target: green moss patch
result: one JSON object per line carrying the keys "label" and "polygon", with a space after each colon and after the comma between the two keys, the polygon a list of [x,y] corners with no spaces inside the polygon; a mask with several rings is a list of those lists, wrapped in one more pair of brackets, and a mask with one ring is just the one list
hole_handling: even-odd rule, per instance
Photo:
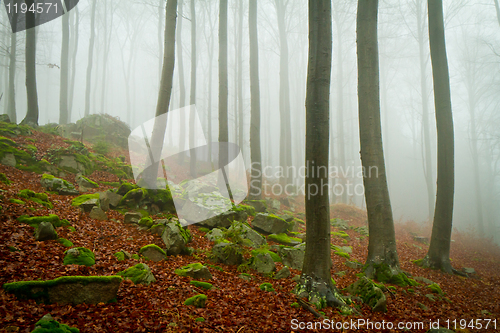
{"label": "green moss patch", "polygon": [[191,282],[190,280],[190,284],[194,285],[196,287],[202,288],[206,290],[209,290],[214,286],[210,283],[199,281],[192,280]]}
{"label": "green moss patch", "polygon": [[30,333],[80,333],[79,329],[72,327],[69,326],[65,324],[61,324],[58,322],[54,320],[44,320],[43,318],[37,322],[35,326],[36,328],[35,330]]}
{"label": "green moss patch", "polygon": [[11,183],[11,182],[4,173],[0,173],[0,182],[5,183],[3,184],[10,185]]}
{"label": "green moss patch", "polygon": [[294,245],[302,242],[301,238],[291,237],[283,233],[281,234],[272,234],[268,236],[268,240],[271,240],[284,245]]}
{"label": "green moss patch", "polygon": [[273,292],[276,290],[273,287],[273,285],[269,283],[262,283],[259,287],[259,289],[263,291]]}
{"label": "green moss patch", "polygon": [[383,263],[382,264],[374,265],[375,275],[375,279],[380,282],[385,283],[391,283],[402,287],[409,286],[416,286],[419,284],[414,280],[408,278],[404,272],[400,272],[396,274],[393,274],[392,270],[387,264]]}
{"label": "green moss patch", "polygon": [[58,216],[54,214],[51,214],[47,216],[40,216],[30,217],[26,215],[23,215],[17,218],[18,222],[24,223],[36,228],[38,227],[40,223],[45,222],[51,222],[54,227],[55,228],[63,226],[68,226],[70,225],[69,221],[65,220],[66,219],[60,220]]}
{"label": "green moss patch", "polygon": [[151,228],[154,224],[153,219],[150,217],[144,217],[139,221],[139,225],[144,227]]}
{"label": "green moss patch", "polygon": [[158,246],[154,244],[150,244],[143,247],[139,250],[139,254],[141,254],[145,251],[150,248],[154,248],[155,249],[161,253],[166,256],[166,252]]}
{"label": "green moss patch", "polygon": [[335,251],[337,252],[334,252],[334,254],[347,259],[350,259],[350,257],[349,253],[339,251]]}
{"label": "green moss patch", "polygon": [[93,199],[99,199],[99,193],[95,193],[91,194],[87,194],[83,195],[77,197],[72,200],[72,206],[79,206],[85,202],[90,200]]}
{"label": "green moss patch", "polygon": [[124,278],[129,279],[135,284],[142,283],[149,284],[150,282],[154,282],[154,278],[149,280],[148,282],[147,277],[147,275],[151,273],[150,272],[149,267],[148,269],[146,265],[140,263],[127,269],[123,271],[117,273],[117,275],[121,276]]}
{"label": "green moss patch", "polygon": [[250,216],[254,216],[256,215],[256,211],[254,207],[249,205],[240,204],[237,206],[233,207],[233,210],[236,211],[244,211]]}
{"label": "green moss patch", "polygon": [[175,274],[186,277],[187,275],[188,277],[187,272],[193,270],[199,270],[203,268],[204,267],[203,264],[199,263],[192,263],[175,270]]}
{"label": "green moss patch", "polygon": [[431,292],[441,295],[444,295],[444,293],[440,287],[439,284],[435,283],[434,284],[428,285],[427,288],[431,290]]}
{"label": "green moss patch", "polygon": [[337,231],[339,232],[331,232],[331,236],[335,237],[339,237],[345,239],[350,239],[350,237],[346,232],[342,231]]}
{"label": "green moss patch", "polygon": [[64,246],[67,247],[71,247],[75,245],[70,241],[64,238],[58,238],[57,241],[58,242]]}
{"label": "green moss patch", "polygon": [[205,319],[203,317],[199,317],[194,320],[197,322],[205,322]]}
{"label": "green moss patch", "polygon": [[206,299],[207,301],[207,296],[203,294],[199,294],[185,300],[184,305],[193,305],[198,308],[202,308],[205,307]]}
{"label": "green moss patch", "polygon": [[13,198],[12,198],[8,200],[10,201],[8,202],[16,204],[23,205],[25,204],[25,202],[21,200]]}
{"label": "green moss patch", "polygon": [[117,252],[113,255],[117,258],[118,261],[124,261],[125,259],[125,254],[121,251]]}
{"label": "green moss patch", "polygon": [[63,260],[63,265],[75,264],[80,265],[91,266],[95,264],[95,257],[94,253],[90,250],[86,248],[82,247],[77,247],[64,252],[65,256]]}
{"label": "green moss patch", "polygon": [[25,199],[35,202],[48,208],[51,209],[55,206],[49,201],[47,194],[43,193],[37,193],[33,191],[28,189],[25,189],[20,191],[17,195],[22,198]]}
{"label": "green moss patch", "polygon": [[251,251],[252,256],[256,256],[258,254],[264,254],[266,253],[270,255],[274,262],[282,262],[282,261],[279,255],[276,253],[272,251],[265,249],[256,249]]}

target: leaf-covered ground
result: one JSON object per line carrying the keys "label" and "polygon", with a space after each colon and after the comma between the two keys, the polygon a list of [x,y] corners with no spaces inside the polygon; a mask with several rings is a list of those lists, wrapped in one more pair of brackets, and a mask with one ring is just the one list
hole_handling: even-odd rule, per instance
{"label": "leaf-covered ground", "polygon": [[[296,300],[290,293],[294,285],[291,279],[275,280],[250,271],[254,279],[248,282],[238,277],[237,267],[217,264],[222,270],[210,266],[214,288],[205,292],[188,283],[192,279],[174,274],[175,269],[193,262],[212,264],[206,257],[211,245],[196,226],[188,226],[194,236],[191,246],[198,250],[192,255],[171,256],[159,263],[147,262],[158,281],[149,286],[135,285],[127,279],[120,285],[117,303],[90,305],[46,305],[19,299],[0,288],[0,330],[15,332],[32,332],[35,323],[48,312],[58,321],[78,328],[83,332],[281,332],[303,331],[294,327],[291,322],[317,323],[322,321],[306,310],[290,306]],[[4,173],[13,183],[9,185],[0,183],[1,194],[0,229],[0,284],[24,280],[51,279],[68,275],[112,275],[143,260],[119,261],[112,255],[122,249],[136,254],[142,246],[153,243],[163,246],[161,239],[132,225],[123,224],[123,214],[108,210],[109,221],[94,220],[71,205],[71,197],[52,194],[48,195],[55,208],[49,209],[30,201],[23,205],[9,202],[22,188],[43,192],[40,182],[41,175],[0,165],[0,173]],[[360,307],[361,316],[342,316],[333,308],[324,309],[325,316],[335,322],[349,323],[364,320],[374,323],[425,323],[425,330],[412,328],[409,332],[426,332],[430,321],[456,321],[457,327],[474,319],[497,319],[497,330],[490,324],[489,330],[478,330],[467,325],[461,332],[500,332],[500,249],[487,240],[476,238],[470,234],[454,231],[451,256],[455,268],[471,267],[477,271],[477,275],[469,279],[420,268],[411,261],[425,257],[427,246],[414,240],[412,235],[430,236],[430,226],[407,222],[396,227],[401,267],[414,276],[425,277],[439,284],[446,295],[442,300],[433,302],[424,295],[431,293],[425,284],[414,287],[397,287],[391,292],[385,292],[388,299],[387,313],[373,313],[365,304]],[[96,265],[89,267],[63,264],[63,253],[68,249],[55,241],[38,242],[34,240],[32,227],[18,222],[17,217],[25,214],[32,216],[54,214],[71,222],[77,231],[72,232],[67,228],[57,228],[58,236],[71,240],[75,245],[92,249],[96,256]],[[344,266],[346,259],[332,252],[332,275],[339,289],[343,289],[357,280],[359,271]],[[351,260],[364,261],[367,254],[368,239],[352,229],[347,229],[350,239],[345,241],[340,237],[332,237],[332,243],[341,246],[352,246]],[[349,220],[351,226],[365,226],[366,214],[353,206],[335,205],[332,209],[332,217]],[[38,148],[37,154],[41,154],[52,145],[64,146],[63,139],[35,131],[30,142]],[[184,305],[185,299],[202,292],[208,296],[206,307],[200,309]],[[348,329],[329,329],[336,332],[398,332],[403,331],[360,327],[344,326]],[[117,177],[103,172],[97,172],[88,177],[95,181],[117,181]],[[263,282],[274,284],[275,293],[260,291],[259,286]],[[13,140],[22,144],[25,138],[19,137]],[[74,183],[74,174],[64,178]],[[95,191],[102,191],[110,186],[102,186]],[[11,252],[8,247],[16,247],[19,251]],[[301,273],[292,269],[292,276]],[[201,317],[205,318],[204,322],[195,321]],[[277,263],[278,270],[283,266]]]}

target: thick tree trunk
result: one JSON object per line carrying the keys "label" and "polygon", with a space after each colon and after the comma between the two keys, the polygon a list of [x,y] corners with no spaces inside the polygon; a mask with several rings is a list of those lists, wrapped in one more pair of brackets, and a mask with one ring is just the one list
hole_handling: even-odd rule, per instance
{"label": "thick tree trunk", "polygon": [[[195,0],[190,0],[191,18],[191,70],[190,105],[196,105],[196,23]],[[189,146],[190,148],[194,148],[195,144],[195,109],[191,108],[190,116]],[[194,149],[189,151],[191,152],[190,160],[190,173],[193,178],[196,178],[196,169],[197,157]]]}
{"label": "thick tree trunk", "polygon": [[74,18],[75,21],[73,26],[72,24],[73,30],[72,39],[74,43],[72,56],[71,63],[71,76],[69,89],[68,106],[68,122],[71,122],[72,109],[73,103],[74,90],[76,74],[76,60],[78,48],[79,38],[79,10],[77,5],[73,11],[72,15],[76,16]]}
{"label": "thick tree trunk", "polygon": [[434,93],[438,147],[437,187],[436,202],[433,225],[431,240],[428,252],[423,261],[423,266],[442,270],[448,273],[453,273],[450,261],[450,248],[452,228],[454,185],[454,135],[448,65],[446,51],[443,13],[442,0],[428,0],[429,37],[434,87]]}
{"label": "thick tree trunk", "polygon": [[392,212],[387,183],[381,130],[379,76],[379,63],[377,31],[378,0],[358,0],[357,23],[358,84],[359,125],[362,165],[365,171],[363,178],[370,234],[365,272],[370,277],[376,277],[379,271],[389,269],[391,274],[395,275],[400,273]]}
{"label": "thick tree trunk", "polygon": [[305,182],[306,192],[305,204],[306,216],[306,246],[301,278],[295,290],[299,297],[307,297],[319,309],[328,306],[346,307],[332,283],[330,270],[331,264],[330,227],[328,193],[328,156],[330,85],[331,77],[332,47],[332,33],[331,0],[309,0],[309,56],[307,82],[306,111],[306,178]]}
{"label": "thick tree trunk", "polygon": [[59,124],[67,124],[69,119],[68,100],[68,86],[69,64],[69,13],[65,13],[62,18],[62,40],[61,57],[60,80],[60,105]]}
{"label": "thick tree trunk", "polygon": [[[36,78],[36,27],[26,30],[26,52],[25,56],[26,62],[26,79],[27,101],[27,114],[21,123],[32,126],[38,126],[39,112]],[[35,26],[35,13],[27,10],[26,17],[26,22],[27,26]],[[26,3],[29,8],[34,5],[34,0],[27,0]]]}
{"label": "thick tree trunk", "polygon": [[90,39],[89,43],[88,60],[86,78],[85,104],[85,116],[88,116],[90,113],[90,105],[91,83],[92,74],[93,60],[94,47],[95,33],[95,20],[96,4],[97,0],[93,0],[92,4],[91,15]]}
{"label": "thick tree trunk", "polygon": [[288,169],[292,164],[292,158],[290,112],[290,105],[289,70],[289,55],[288,44],[285,20],[286,10],[286,3],[282,0],[275,0],[275,3],[277,12],[280,48],[280,83],[279,98],[280,120],[280,165],[283,169],[283,176],[280,180],[281,184],[284,186],[293,182],[293,175],[288,173]]}
{"label": "thick tree trunk", "polygon": [[[166,122],[167,117],[160,117],[168,112],[172,89],[175,60],[175,41],[176,29],[177,7],[177,0],[168,0],[166,5],[164,47],[164,55],[162,73],[156,111],[156,116],[150,143],[151,145],[151,151],[148,155],[148,161],[147,165],[151,164],[151,167],[146,171],[145,180],[150,188],[155,188],[156,181],[159,168],[160,157],[164,142],[167,123]],[[152,156],[153,161],[150,160]]]}
{"label": "thick tree trunk", "polygon": [[251,162],[251,174],[249,200],[257,200],[261,199],[262,185],[262,168],[261,153],[260,130],[260,92],[259,73],[258,50],[257,12],[257,0],[249,1],[249,28],[250,50],[250,77],[251,99],[251,114],[250,137]]}
{"label": "thick tree trunk", "polygon": [[[16,68],[17,39],[16,33],[10,33],[10,42],[11,42],[9,58],[9,71],[8,96],[7,113],[12,123],[17,123],[16,101],[15,86],[16,82],[15,78]],[[17,12],[14,13],[13,22],[17,22]],[[16,27],[14,24],[13,30],[16,31]]]}

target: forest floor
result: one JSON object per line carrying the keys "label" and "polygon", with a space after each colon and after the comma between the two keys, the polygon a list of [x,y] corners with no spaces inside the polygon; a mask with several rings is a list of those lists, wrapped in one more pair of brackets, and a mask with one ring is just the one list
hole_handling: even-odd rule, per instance
{"label": "forest floor", "polygon": [[[205,309],[184,305],[185,299],[201,292],[189,282],[191,278],[174,275],[174,270],[189,263],[197,262],[212,264],[203,252],[197,251],[196,256],[190,255],[170,256],[160,262],[147,262],[157,281],[148,286],[135,284],[128,280],[122,281],[116,303],[89,305],[38,304],[31,300],[20,300],[0,288],[0,332],[31,332],[36,322],[47,312],[60,322],[87,332],[298,332],[293,323],[317,323],[323,321],[306,310],[290,306],[296,301],[291,292],[294,286],[291,277],[301,273],[293,269],[290,278],[275,280],[249,270],[254,279],[248,282],[240,278],[236,266],[217,264],[223,271],[210,267],[214,288],[202,292],[208,296]],[[41,175],[0,165],[0,173],[4,173],[12,182],[9,186],[0,182],[1,205],[0,218],[0,285],[9,282],[40,279],[44,280],[71,275],[112,275],[144,260],[119,261],[112,255],[122,249],[135,254],[143,246],[153,243],[162,246],[161,238],[130,224],[94,220],[70,204],[73,197],[53,194],[48,195],[55,208],[48,209],[29,201],[22,205],[9,202],[22,189],[45,192],[40,183]],[[367,305],[361,305],[360,315],[343,316],[334,308],[323,309],[325,316],[334,322],[344,323],[345,329],[328,329],[337,332],[396,332],[405,331],[396,328],[398,324],[424,323],[424,329],[412,328],[408,332],[427,332],[430,322],[440,320],[440,324],[461,332],[500,332],[500,248],[487,239],[478,239],[471,233],[454,231],[451,252],[452,265],[459,270],[465,267],[474,268],[477,273],[470,278],[448,275],[437,271],[420,268],[411,261],[425,257],[427,245],[414,240],[414,235],[430,237],[430,224],[422,225],[412,222],[396,223],[397,244],[401,268],[413,276],[424,277],[439,284],[446,297],[433,302],[425,295],[430,293],[425,284],[414,287],[398,287],[387,294],[387,313],[373,313]],[[92,249],[96,257],[96,265],[89,267],[63,264],[62,259],[67,248],[55,241],[36,242],[31,227],[15,220],[22,214],[35,215],[57,214],[61,219],[67,219],[77,230],[72,232],[66,228],[57,228],[59,236],[68,239],[75,245]],[[332,250],[333,267],[331,272],[337,286],[341,290],[356,281],[361,270],[348,268],[343,257],[334,255]],[[350,239],[332,238],[332,243],[341,246],[352,246],[353,251],[349,258],[363,263],[367,255],[368,238],[362,238],[354,229],[347,229]],[[350,226],[366,226],[366,213],[356,207],[338,204],[331,207],[331,217],[348,220]],[[62,138],[35,131],[33,137],[39,154],[53,145],[63,145]],[[189,225],[193,238],[191,245],[195,249],[210,249],[212,245],[196,225]],[[352,327],[361,320],[369,321],[374,325],[392,322],[396,329],[369,329],[365,326]],[[89,176],[93,181],[117,181],[117,177],[100,171]],[[471,328],[471,320],[485,324],[487,319],[491,319],[488,330]],[[271,283],[276,292],[262,292],[258,286],[265,281]],[[115,211],[108,211],[108,218],[123,221],[123,215]],[[20,136],[12,140],[23,144],[24,137]],[[64,179],[76,183],[73,175]],[[8,247],[16,247],[19,251],[11,252]],[[102,185],[97,192],[111,187]],[[202,316],[206,321],[195,321]],[[283,267],[277,262],[277,271]],[[341,277],[337,272],[346,272]]]}

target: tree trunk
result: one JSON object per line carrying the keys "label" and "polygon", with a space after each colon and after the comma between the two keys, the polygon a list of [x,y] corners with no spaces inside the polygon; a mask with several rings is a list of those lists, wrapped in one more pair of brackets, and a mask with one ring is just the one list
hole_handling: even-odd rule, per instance
{"label": "tree trunk", "polygon": [[62,40],[61,57],[60,80],[60,106],[59,124],[67,124],[69,119],[68,100],[68,89],[69,55],[69,13],[67,13],[62,16]]}
{"label": "tree trunk", "polygon": [[[377,273],[388,272],[392,276],[400,273],[392,212],[387,184],[381,128],[379,79],[379,63],[377,31],[378,0],[358,0],[357,23],[358,84],[359,125],[362,165],[365,171],[363,177],[370,235],[368,249],[368,255],[365,268],[365,272],[368,277],[377,277]],[[376,174],[371,174],[374,169]]]}
{"label": "tree trunk", "polygon": [[164,48],[162,35],[163,31],[163,24],[164,20],[163,16],[164,8],[164,4],[165,0],[158,0],[158,9],[159,17],[157,33],[158,43],[159,57],[158,68],[158,72],[160,77],[159,79],[161,80],[162,67],[163,63],[163,48]]}
{"label": "tree trunk", "polygon": [[[228,79],[227,58],[228,54],[227,43],[227,26],[228,4],[227,0],[220,0],[219,21],[219,142],[228,142]],[[221,166],[226,165],[224,157],[228,154],[220,154],[221,159],[219,162]]]}
{"label": "tree trunk", "polygon": [[[17,39],[16,33],[10,33],[10,42],[11,42],[9,58],[9,82],[8,87],[9,91],[8,96],[7,113],[12,123],[17,123],[17,119],[15,93],[15,86],[16,82],[15,78],[16,68]],[[13,14],[13,22],[15,22],[13,27],[13,31],[16,31],[17,19],[18,14],[15,11]]]}
{"label": "tree trunk", "polygon": [[[191,70],[190,105],[196,105],[196,22],[195,1],[191,0],[190,4],[191,14]],[[190,126],[189,137],[190,158],[190,171],[191,177],[196,178],[196,170],[197,158],[195,150],[191,148],[195,148],[195,109],[192,107],[190,111]]]}
{"label": "tree trunk", "polygon": [[434,93],[438,148],[437,185],[436,202],[433,225],[431,240],[428,252],[422,263],[423,266],[442,270],[448,273],[453,273],[450,261],[450,248],[452,228],[454,185],[454,135],[448,66],[446,51],[443,13],[442,0],[428,0],[428,16],[430,49],[434,86]]}
{"label": "tree trunk", "polygon": [[[104,37],[103,50],[103,62],[101,83],[102,85],[100,103],[101,103],[100,108],[101,113],[107,113],[107,109],[105,109],[105,101],[107,96],[106,91],[107,85],[107,81],[106,79],[108,58],[111,44],[111,38],[113,23],[114,12],[113,7],[113,1],[111,1],[109,5],[112,8],[108,9],[108,5],[107,1],[103,1],[104,8],[104,28],[103,33]],[[108,32],[108,22],[107,24],[108,10],[110,12],[109,35]],[[130,119],[129,122],[130,125]]]}
{"label": "tree trunk", "polygon": [[73,28],[73,37],[72,39],[74,42],[73,52],[71,62],[71,75],[69,91],[68,104],[68,122],[71,122],[72,109],[73,103],[74,90],[76,74],[76,60],[78,48],[79,36],[79,10],[77,5],[74,10],[72,15],[75,15],[75,20]]}
{"label": "tree trunk", "polygon": [[[345,158],[345,145],[344,122],[344,106],[343,95],[344,97],[343,86],[344,81],[343,72],[343,61],[342,40],[342,27],[339,17],[336,21],[337,33],[337,82],[337,138],[338,150],[338,166],[341,172],[346,172],[345,167],[346,167]],[[343,203],[347,203],[346,179],[342,176],[340,178],[340,183],[342,187],[341,202]]]}
{"label": "tree trunk", "polygon": [[[184,74],[183,57],[182,42],[182,34],[183,12],[183,0],[179,0],[178,7],[178,11],[179,19],[177,23],[177,56],[178,62],[179,84],[179,91],[180,95],[179,104],[179,108],[185,107],[186,99],[185,85]],[[182,165],[184,161],[184,154],[182,153],[185,148],[185,137],[181,130],[179,148],[181,152],[179,155],[179,159],[178,163]],[[186,120],[185,113],[181,111],[180,116],[180,124],[181,128],[186,128],[185,124]]]}
{"label": "tree trunk", "polygon": [[307,82],[306,109],[306,177],[305,181],[306,197],[305,205],[306,217],[306,246],[301,278],[295,290],[299,297],[306,297],[320,309],[324,307],[333,305],[345,307],[344,303],[336,297],[336,293],[331,278],[331,256],[328,187],[329,113],[332,52],[332,33],[331,0],[309,0],[309,56]]}
{"label": "tree trunk", "polygon": [[275,2],[277,13],[279,36],[280,46],[280,83],[279,98],[280,120],[280,162],[279,160],[280,165],[283,170],[283,177],[279,180],[283,186],[293,183],[292,175],[288,173],[288,169],[292,164],[292,159],[291,155],[292,151],[291,142],[290,106],[289,70],[289,55],[288,44],[285,20],[286,10],[286,3],[282,0],[275,0]]}
{"label": "tree trunk", "polygon": [[167,117],[160,117],[168,112],[172,89],[175,60],[175,41],[176,29],[177,7],[177,0],[167,0],[165,19],[164,54],[163,65],[156,111],[156,116],[150,143],[151,147],[151,151],[148,155],[148,163],[145,165],[151,165],[146,172],[145,177],[146,182],[150,188],[155,188],[156,181],[159,168],[160,157],[164,142],[167,123],[166,122]]}
{"label": "tree trunk", "polygon": [[258,41],[257,18],[257,0],[251,0],[249,3],[249,29],[250,51],[250,77],[251,99],[251,114],[250,137],[251,163],[251,174],[249,200],[257,200],[261,199],[262,185],[262,168],[261,153],[260,130],[260,89],[259,76]]}
{"label": "tree trunk", "polygon": [[[238,142],[243,156],[245,156],[244,151],[246,149],[244,146],[244,126],[243,103],[243,62],[242,55],[243,33],[243,24],[244,4],[241,2],[238,3],[239,7],[238,16],[239,16],[238,25],[237,55],[238,66],[237,90],[238,102],[237,106],[238,124]],[[259,125],[260,123],[260,111],[259,112]],[[260,104],[258,109],[260,110]],[[260,99],[260,92],[259,97]],[[259,136],[260,139],[260,133]]]}
{"label": "tree trunk", "polygon": [[497,17],[497,19],[500,26],[500,9],[499,0],[494,0],[495,4],[496,11]]}
{"label": "tree trunk", "polygon": [[89,43],[88,60],[86,78],[85,104],[85,116],[88,116],[90,113],[90,102],[91,86],[91,82],[93,62],[94,43],[95,37],[95,20],[96,4],[97,0],[93,0],[92,4],[91,15],[90,39]]}
{"label": "tree trunk", "polygon": [[[26,53],[25,57],[26,61],[26,79],[27,101],[27,113],[21,124],[25,124],[31,126],[38,126],[39,113],[38,98],[36,80],[36,27],[26,30]],[[36,20],[34,12],[28,11],[26,13],[26,26],[35,26]],[[26,3],[29,8],[34,5],[34,0],[27,0]]]}

